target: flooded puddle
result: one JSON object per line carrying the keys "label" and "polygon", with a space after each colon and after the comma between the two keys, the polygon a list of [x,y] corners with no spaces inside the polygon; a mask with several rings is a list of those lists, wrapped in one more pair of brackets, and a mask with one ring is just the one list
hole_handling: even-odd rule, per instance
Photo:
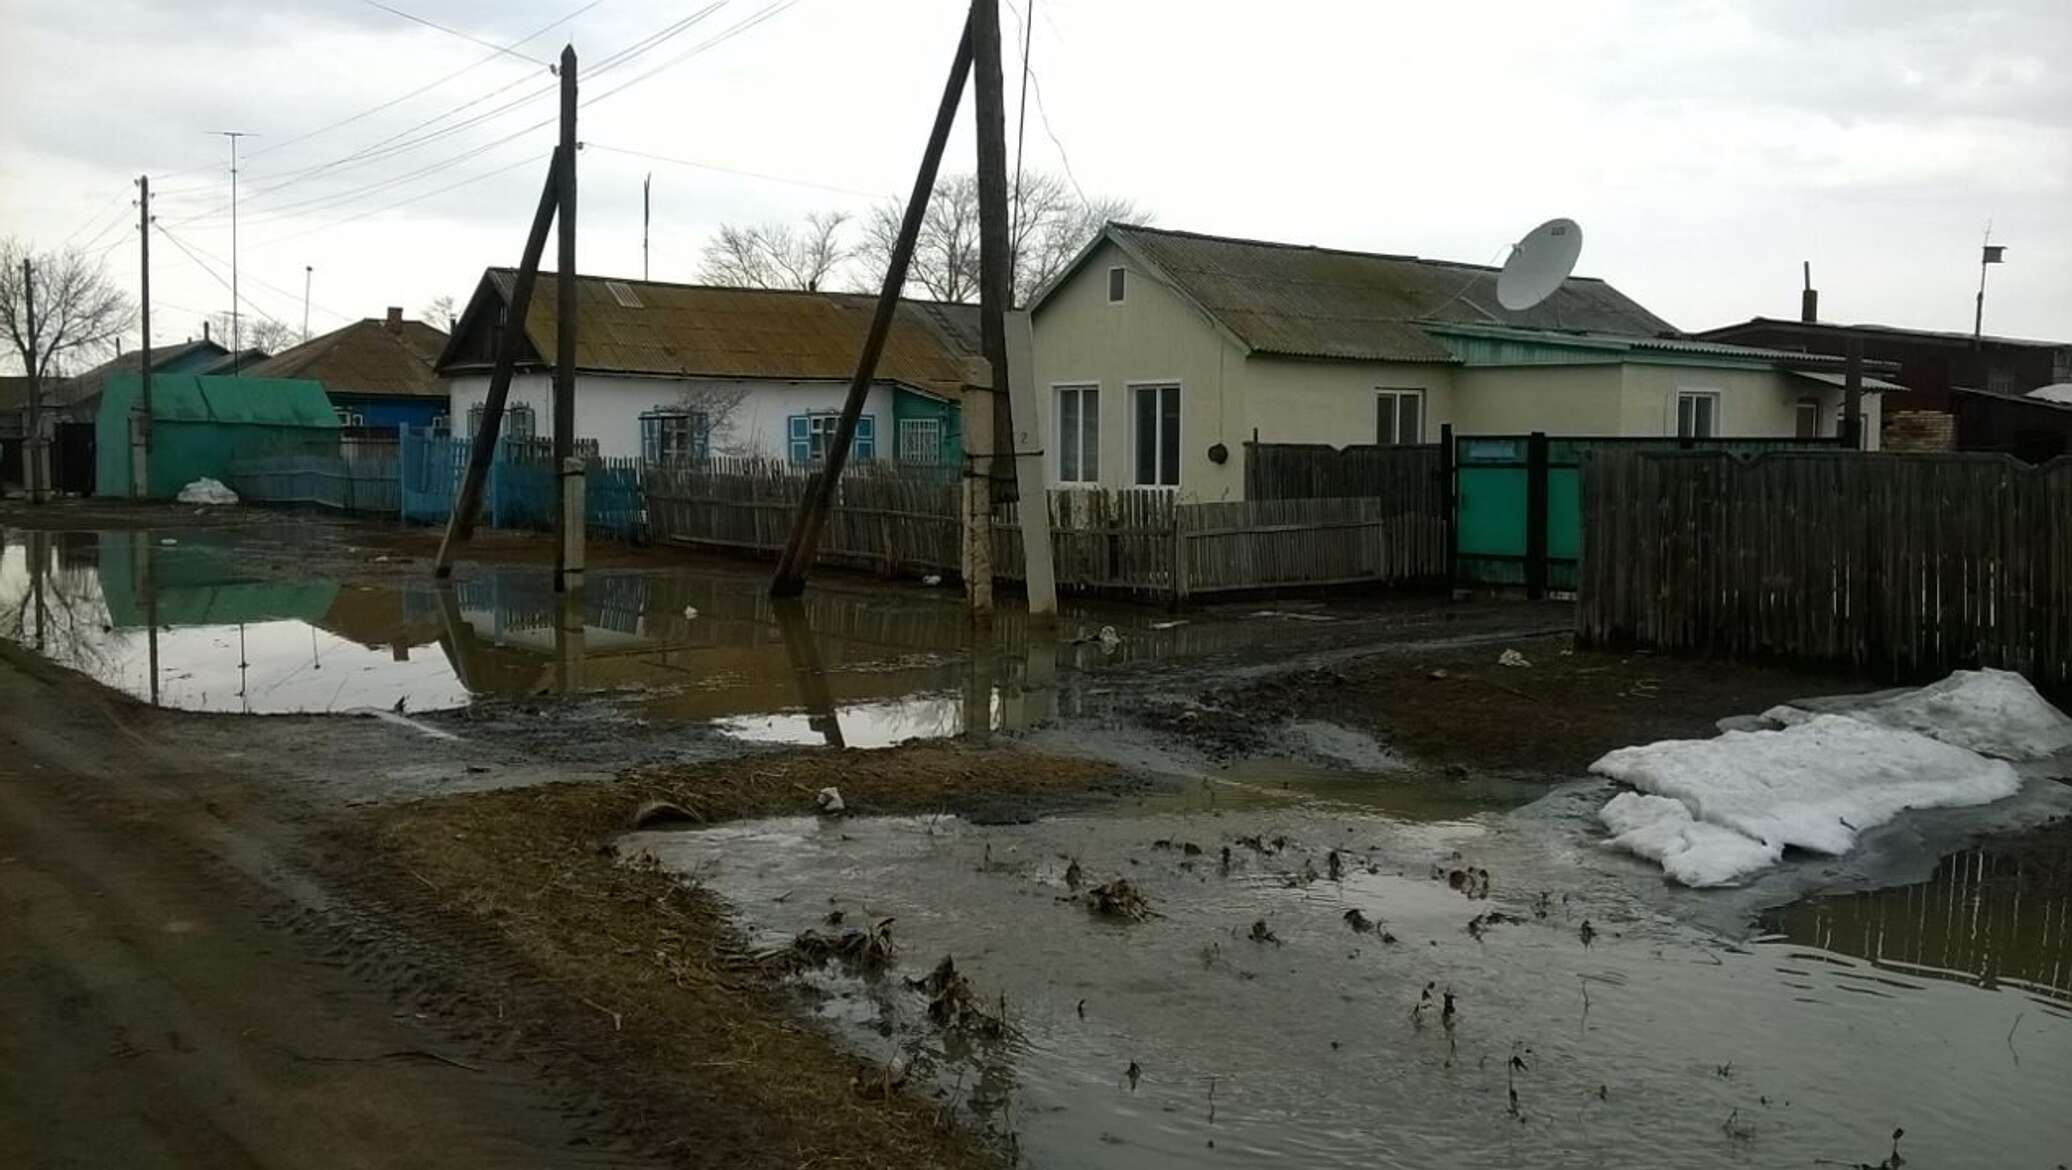
{"label": "flooded puddle", "polygon": [[[1737,894],[1673,891],[1642,867],[1598,849],[1586,815],[1602,795],[1517,806],[1511,794],[1368,776],[1365,787],[1401,790],[1388,801],[1303,776],[1278,787],[1266,769],[1111,813],[1059,816],[1024,825],[976,825],[949,817],[763,821],[695,832],[635,834],[622,842],[724,896],[760,946],[777,949],[838,910],[852,927],[891,917],[898,966],[880,977],[823,968],[804,975],[823,1019],[863,1055],[935,1086],[966,1121],[1008,1135],[1033,1166],[1697,1166],[1881,1162],[1897,1126],[1909,1165],[2057,1165],[2072,1149],[2063,1091],[2072,1079],[2066,867],[2072,840],[2063,827],[2024,862],[2030,881],[1998,881],[2015,862],[1954,855],[1922,886],[1806,902],[1773,915],[1755,939],[1694,924],[1700,898],[1745,924]],[[927,994],[909,985],[950,954],[980,1004],[1004,1008],[1011,1035],[998,1042],[947,1034],[926,1016]],[[1089,913],[1083,889],[1119,876],[1143,893],[1156,917],[1127,925]],[[1485,869],[1491,894],[1472,897]]]}
{"label": "flooded puddle", "polygon": [[[1004,613],[992,641],[977,643],[955,590],[830,583],[796,606],[772,604],[755,570],[596,571],[580,594],[558,595],[541,568],[476,566],[447,588],[421,574],[370,583],[316,579],[285,581],[251,571],[250,537],[229,531],[0,534],[0,634],[144,701],[186,710],[264,714],[364,710],[422,712],[461,707],[477,699],[612,693],[636,718],[707,724],[742,741],[880,747],[913,737],[1039,724],[1061,708],[1083,711],[1101,700],[1055,680],[1085,667],[1197,654],[1276,639],[1284,625],[1273,618],[1223,622],[1177,621],[1155,611],[1122,607],[1067,607],[1056,642],[1031,643],[1018,614]],[[293,557],[292,525],[271,529],[267,558]],[[1092,634],[1116,626],[1121,640],[1105,645]]]}

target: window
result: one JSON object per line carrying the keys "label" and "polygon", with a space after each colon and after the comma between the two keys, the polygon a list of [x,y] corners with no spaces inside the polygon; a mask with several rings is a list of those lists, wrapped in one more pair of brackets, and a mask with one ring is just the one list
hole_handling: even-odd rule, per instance
{"label": "window", "polygon": [[[827,411],[790,416],[787,421],[789,461],[798,464],[816,463],[824,460],[839,426],[840,412]],[[875,458],[875,438],[874,415],[864,414],[858,417],[850,454],[855,460],[871,460]]]}
{"label": "window", "polygon": [[1180,386],[1168,385],[1135,387],[1135,431],[1136,483],[1145,486],[1177,486],[1179,482],[1180,442]]}
{"label": "window", "polygon": [[942,459],[943,419],[936,417],[899,419],[897,457],[901,463],[931,465],[940,463]]}
{"label": "window", "polygon": [[1820,404],[1816,398],[1800,398],[1796,404],[1796,420],[1795,433],[1797,438],[1809,439],[1818,437],[1820,429]]}
{"label": "window", "polygon": [[438,413],[433,416],[429,425],[429,429],[433,435],[440,436],[448,435],[450,431],[450,417],[445,413]]}
{"label": "window", "polygon": [[1057,388],[1058,479],[1059,483],[1095,483],[1099,481],[1099,394],[1096,386],[1062,386]]}
{"label": "window", "polygon": [[606,288],[621,307],[631,309],[639,309],[644,307],[629,284],[618,281],[606,281]]}
{"label": "window", "polygon": [[360,411],[347,407],[334,407],[334,412],[341,427],[355,427],[364,426],[364,415]]}
{"label": "window", "polygon": [[1423,444],[1423,405],[1424,391],[1420,389],[1384,389],[1377,393],[1377,443],[1384,446]]}
{"label": "window", "polygon": [[1718,391],[1679,391],[1677,397],[1677,435],[1681,438],[1705,439],[1715,437],[1718,427],[1720,396]]}
{"label": "window", "polygon": [[[536,436],[535,416],[531,406],[520,403],[505,406],[500,438],[530,440]],[[480,403],[470,407],[468,412],[466,437],[473,437],[479,434],[484,408]]]}
{"label": "window", "polygon": [[649,462],[676,462],[705,459],[709,454],[709,427],[707,415],[699,411],[658,408],[640,416],[642,455]]}
{"label": "window", "polygon": [[1108,270],[1108,299],[1110,303],[1119,303],[1123,301],[1125,296],[1125,284],[1126,276],[1125,269],[1121,267],[1113,267]]}

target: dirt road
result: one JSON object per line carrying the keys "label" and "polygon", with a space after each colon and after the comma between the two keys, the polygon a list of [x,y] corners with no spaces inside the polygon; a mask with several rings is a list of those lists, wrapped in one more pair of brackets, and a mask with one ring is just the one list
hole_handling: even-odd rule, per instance
{"label": "dirt road", "polygon": [[565,1166],[635,1164],[519,1044],[458,1046],[434,1024],[437,1004],[413,1004],[409,966],[394,952],[401,937],[378,922],[355,922],[357,910],[311,877],[302,821],[292,800],[255,800],[251,772],[262,765],[291,777],[320,761],[380,757],[396,729],[365,721],[205,719],[154,712],[3,646],[0,653],[0,939],[0,1165],[167,1167]]}

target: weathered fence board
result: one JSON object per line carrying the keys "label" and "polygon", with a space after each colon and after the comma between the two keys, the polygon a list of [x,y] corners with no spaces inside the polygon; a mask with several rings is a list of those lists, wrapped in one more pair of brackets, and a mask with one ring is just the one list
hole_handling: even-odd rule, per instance
{"label": "weathered fence board", "polygon": [[1583,477],[1584,546],[1577,634],[1584,643],[1776,658],[1849,666],[1900,678],[1922,677],[1978,664],[2016,670],[2048,685],[2072,682],[2072,458],[2033,468],[2004,455],[1861,455],[1853,453],[1771,453],[1746,460],[1719,453],[1596,452],[1586,459]]}
{"label": "weathered fence board", "polygon": [[400,506],[398,468],[395,459],[374,460],[363,453],[355,458],[309,455],[283,455],[244,460],[232,466],[229,485],[241,498],[256,503],[277,503],[319,506],[347,512],[396,515]]}

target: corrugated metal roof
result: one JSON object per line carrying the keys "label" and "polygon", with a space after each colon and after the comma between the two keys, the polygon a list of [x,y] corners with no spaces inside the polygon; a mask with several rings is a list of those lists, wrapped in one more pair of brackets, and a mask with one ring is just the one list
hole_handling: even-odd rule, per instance
{"label": "corrugated metal roof", "polygon": [[[1716,336],[1753,328],[1776,328],[1800,332],[1857,333],[1970,345],[1974,339],[1970,332],[1931,330],[1887,325],[1822,321],[1808,322],[1787,318],[1758,317],[1746,321],[1702,331],[1699,336]],[[1979,339],[1982,343],[2015,347],[2054,349],[2072,347],[2072,341],[2056,341],[1985,334]]]}
{"label": "corrugated metal roof", "polygon": [[321,381],[329,392],[416,396],[444,398],[449,391],[433,367],[449,335],[423,321],[405,320],[392,330],[384,318],[366,318],[301,344],[244,369],[243,374],[254,377],[303,378]]}
{"label": "corrugated metal roof", "polygon": [[[1842,388],[1846,387],[1846,374],[1830,371],[1791,370],[1792,375],[1831,387]],[[1892,392],[1904,392],[1907,387],[1870,376],[1864,376],[1861,380],[1862,389],[1869,391]]]}
{"label": "corrugated metal roof", "polygon": [[1533,329],[1604,332],[1632,337],[1675,332],[1672,326],[1599,279],[1570,277],[1548,300],[1522,313],[1505,310],[1496,302],[1495,285],[1500,269],[1418,258],[1246,240],[1112,224],[1107,236],[1149,262],[1253,351],[1298,356],[1421,362],[1451,361],[1450,351],[1419,328],[1417,321],[1475,323]]}
{"label": "corrugated metal roof", "polygon": [[[636,281],[611,281],[631,288],[640,307],[629,307],[610,291],[606,278],[582,276],[577,279],[579,321],[577,369],[673,376],[760,377],[794,379],[846,379],[852,376],[877,299],[874,295],[732,288]],[[964,383],[964,360],[979,355],[977,307],[905,300],[901,304],[878,366],[878,378],[954,396]],[[527,316],[525,336],[544,363],[554,362],[557,320],[553,273],[542,272]],[[507,303],[515,280],[515,269],[490,269],[485,278]]]}
{"label": "corrugated metal roof", "polygon": [[[153,373],[152,413],[155,419],[257,424],[337,429],[339,423],[321,384],[308,380]],[[102,420],[123,418],[141,393],[141,379],[136,373],[120,373],[108,378],[100,408]]]}

